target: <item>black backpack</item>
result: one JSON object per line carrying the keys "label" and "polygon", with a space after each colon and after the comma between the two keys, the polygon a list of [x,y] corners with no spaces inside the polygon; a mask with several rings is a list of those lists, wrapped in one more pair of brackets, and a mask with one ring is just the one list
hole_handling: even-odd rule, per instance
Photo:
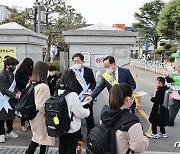
{"label": "black backpack", "polygon": [[[122,114],[124,115],[111,127],[107,126],[104,124],[99,125],[93,128],[90,132],[87,139],[87,150],[86,148],[87,154],[116,154],[116,137],[115,133],[118,129],[122,131],[128,131],[130,127],[136,123],[140,122],[139,121],[138,117],[128,111]],[[132,153],[132,150],[128,149],[127,154],[131,151]]]}
{"label": "black backpack", "polygon": [[69,117],[67,104],[66,101],[65,96],[71,92],[72,91],[65,90],[63,94],[58,95],[50,97],[46,102],[45,105],[45,114],[47,130],[49,136],[56,137],[60,137],[67,133],[70,129],[70,124],[72,120],[73,116],[73,112],[71,118]]}
{"label": "black backpack", "polygon": [[36,110],[35,100],[34,93],[34,87],[40,83],[29,83],[29,84],[22,92],[20,98],[15,106],[15,114],[20,118],[26,120],[31,120],[35,118],[38,112],[38,110]]}

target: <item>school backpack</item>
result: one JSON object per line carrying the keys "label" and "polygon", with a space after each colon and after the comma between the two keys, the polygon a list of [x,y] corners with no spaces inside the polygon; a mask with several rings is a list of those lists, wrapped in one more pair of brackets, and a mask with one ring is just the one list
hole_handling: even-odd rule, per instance
{"label": "school backpack", "polygon": [[45,115],[47,130],[49,136],[56,137],[60,137],[67,133],[70,129],[70,124],[72,120],[73,116],[73,112],[71,118],[69,117],[67,104],[66,101],[65,96],[71,92],[67,90],[65,90],[62,94],[54,96],[52,96],[46,101],[45,106]]}
{"label": "school backpack", "polygon": [[[112,126],[114,127],[110,127],[104,124],[99,125],[93,128],[90,132],[87,138],[87,150],[86,148],[87,154],[116,154],[116,136],[115,134],[116,130],[127,131],[128,133],[129,128],[136,123],[140,122],[139,121],[138,117],[133,114],[129,113],[129,111],[126,112],[122,114],[124,115]],[[128,153],[133,150],[128,149],[127,153]]]}
{"label": "school backpack", "polygon": [[29,84],[22,92],[20,98],[15,106],[15,113],[18,117],[23,119],[26,120],[31,120],[35,118],[38,112],[38,110],[36,110],[35,100],[34,93],[34,87],[40,83],[29,83]]}

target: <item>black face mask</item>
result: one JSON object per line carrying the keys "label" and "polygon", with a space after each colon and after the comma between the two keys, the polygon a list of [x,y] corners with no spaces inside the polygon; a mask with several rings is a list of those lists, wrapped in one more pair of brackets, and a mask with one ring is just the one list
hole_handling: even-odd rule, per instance
{"label": "black face mask", "polygon": [[13,67],[9,67],[9,71],[11,72],[15,72],[13,71],[17,68],[15,67],[11,66]]}

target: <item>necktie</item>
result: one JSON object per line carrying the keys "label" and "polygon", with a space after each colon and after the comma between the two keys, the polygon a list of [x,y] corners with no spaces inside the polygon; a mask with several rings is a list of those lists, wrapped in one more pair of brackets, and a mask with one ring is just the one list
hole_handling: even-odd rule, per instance
{"label": "necktie", "polygon": [[112,75],[115,80],[116,80],[116,73],[114,72],[113,71]]}

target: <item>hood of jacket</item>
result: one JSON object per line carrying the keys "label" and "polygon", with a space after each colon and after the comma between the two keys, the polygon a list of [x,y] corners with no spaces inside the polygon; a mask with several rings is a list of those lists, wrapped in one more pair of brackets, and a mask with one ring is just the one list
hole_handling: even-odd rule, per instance
{"label": "hood of jacket", "polygon": [[113,126],[120,118],[123,114],[124,112],[128,112],[130,111],[129,109],[125,109],[121,110],[121,109],[118,110],[110,109],[108,105],[104,105],[101,113],[101,117],[102,123],[108,126]]}
{"label": "hood of jacket", "polygon": [[161,91],[165,91],[169,89],[169,87],[167,87],[166,85],[164,86],[156,88]]}

